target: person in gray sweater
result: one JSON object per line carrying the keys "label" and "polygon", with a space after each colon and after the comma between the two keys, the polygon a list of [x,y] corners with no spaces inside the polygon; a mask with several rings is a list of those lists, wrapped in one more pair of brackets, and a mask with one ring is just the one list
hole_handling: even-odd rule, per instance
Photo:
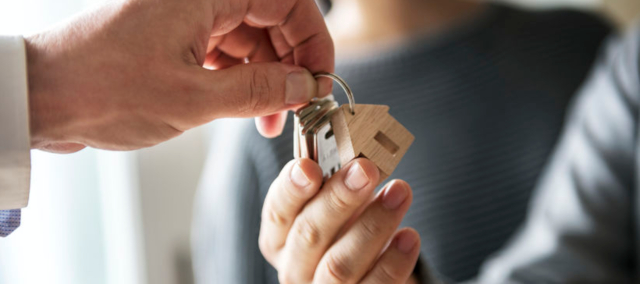
{"label": "person in gray sweater", "polygon": [[[596,17],[573,11],[528,12],[500,5],[469,2],[461,9],[451,7],[458,1],[376,1],[397,9],[361,9],[358,16],[348,7],[367,7],[367,1],[336,0],[327,18],[331,28],[345,22],[350,27],[369,27],[351,21],[378,21],[377,30],[332,29],[338,55],[336,72],[351,85],[358,103],[389,104],[391,114],[416,136],[415,143],[392,176],[407,181],[413,188],[413,204],[402,224],[415,228],[422,239],[421,255],[439,274],[456,281],[475,277],[483,261],[503,245],[524,219],[528,200],[537,178],[558,136],[566,108],[586,74],[609,27]],[[261,208],[270,185],[287,162],[292,159],[292,124],[290,116],[283,135],[269,141],[260,137],[250,121],[241,121],[219,126],[227,139],[214,141],[196,200],[193,225],[193,243],[194,269],[198,283],[277,283],[277,273],[262,256],[258,247]],[[336,97],[343,103],[342,96],[336,90]]]}

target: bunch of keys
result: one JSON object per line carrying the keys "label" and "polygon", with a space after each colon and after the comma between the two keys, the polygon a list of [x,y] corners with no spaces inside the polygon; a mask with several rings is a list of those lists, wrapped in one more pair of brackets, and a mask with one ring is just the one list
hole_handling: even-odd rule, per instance
{"label": "bunch of keys", "polygon": [[403,126],[388,114],[389,106],[356,104],[353,94],[346,82],[336,75],[331,73],[319,73],[315,77],[327,77],[333,79],[344,89],[349,101],[349,105],[338,106],[332,95],[320,99],[316,99],[296,111],[294,117],[294,158],[309,158],[315,161],[320,165],[325,181],[329,178],[348,162],[357,157],[365,157],[375,163],[380,171],[380,181],[384,180],[391,174],[414,140],[414,136]]}

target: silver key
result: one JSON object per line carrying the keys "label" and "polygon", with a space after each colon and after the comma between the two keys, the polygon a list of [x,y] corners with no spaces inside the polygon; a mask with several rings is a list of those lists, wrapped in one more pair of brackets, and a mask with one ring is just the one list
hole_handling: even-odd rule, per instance
{"label": "silver key", "polygon": [[308,158],[318,162],[322,170],[325,180],[332,176],[336,172],[340,169],[340,158],[338,154],[337,144],[331,125],[330,119],[333,112],[337,110],[338,104],[333,99],[333,95],[329,97],[312,101],[309,105],[296,111],[294,118],[294,156],[297,158]]}
{"label": "silver key", "polygon": [[[338,171],[341,167],[339,152],[331,123],[331,116],[338,109],[339,105],[334,99],[333,94],[324,98],[311,101],[308,105],[296,111],[294,117],[294,158],[309,158],[317,162],[320,166],[322,170],[325,181]],[[326,73],[316,74],[316,77],[327,77],[337,81],[344,89],[349,99],[350,108],[352,113],[355,104],[351,90],[341,78],[334,74]]]}

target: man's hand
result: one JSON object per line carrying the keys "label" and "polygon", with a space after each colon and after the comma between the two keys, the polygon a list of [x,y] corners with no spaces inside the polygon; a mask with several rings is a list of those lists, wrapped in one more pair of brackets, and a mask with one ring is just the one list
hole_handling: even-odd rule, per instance
{"label": "man's hand", "polygon": [[74,152],[86,146],[115,150],[128,150],[151,146],[176,136],[189,129],[221,117],[244,117],[267,116],[257,123],[265,137],[280,134],[284,123],[282,112],[306,102],[315,96],[329,94],[331,81],[321,79],[317,85],[310,72],[333,72],[334,54],[332,42],[320,13],[313,0],[162,0],[130,0],[110,3],[92,12],[83,14],[57,29],[26,38],[27,48],[32,147],[56,152]]}
{"label": "man's hand", "polygon": [[378,169],[373,163],[365,159],[354,160],[329,179],[322,188],[322,171],[316,163],[307,159],[291,161],[273,183],[267,195],[263,209],[260,236],[260,248],[264,256],[277,270],[280,283],[406,283],[410,278],[419,254],[420,242],[418,233],[412,229],[396,230],[411,204],[413,194],[408,184],[399,180],[392,181],[374,198],[373,193],[379,178]]}

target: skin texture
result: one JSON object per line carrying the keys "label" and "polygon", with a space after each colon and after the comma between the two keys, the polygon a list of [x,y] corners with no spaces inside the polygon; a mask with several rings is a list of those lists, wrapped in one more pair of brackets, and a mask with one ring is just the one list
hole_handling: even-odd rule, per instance
{"label": "skin texture", "polygon": [[384,189],[374,196],[379,174],[377,167],[367,159],[361,158],[349,163],[323,185],[321,169],[315,162],[307,159],[295,160],[287,164],[268,192],[263,209],[260,236],[260,248],[264,256],[277,270],[280,283],[405,283],[409,280],[419,254],[420,238],[416,231],[408,228],[397,230],[412,201],[411,189],[406,182],[398,180],[391,181]]}
{"label": "skin texture", "polygon": [[313,80],[312,73],[334,71],[333,44],[321,15],[313,1],[303,0],[196,0],[190,1],[168,0],[130,0],[109,3],[73,19],[60,27],[26,39],[28,66],[30,118],[32,148],[65,153],[77,151],[87,146],[111,150],[130,150],[151,146],[180,135],[184,131],[222,117],[245,117],[266,116],[257,123],[264,136],[278,135],[283,126],[282,112],[294,108],[316,96],[328,94],[331,88],[330,80]]}

